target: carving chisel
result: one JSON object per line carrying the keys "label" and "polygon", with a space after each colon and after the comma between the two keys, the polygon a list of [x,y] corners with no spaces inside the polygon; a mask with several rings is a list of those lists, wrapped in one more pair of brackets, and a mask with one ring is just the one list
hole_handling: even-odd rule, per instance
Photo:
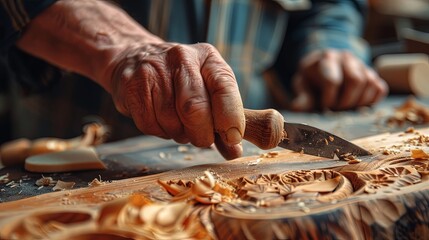
{"label": "carving chisel", "polygon": [[352,143],[333,134],[305,124],[299,123],[293,123],[285,122],[283,116],[277,111],[273,109],[261,110],[253,110],[245,109],[246,127],[244,135],[245,139],[262,149],[271,149],[277,146],[294,151],[315,156],[318,156],[332,159],[336,156],[339,157],[350,154],[356,156],[372,155],[368,151]]}

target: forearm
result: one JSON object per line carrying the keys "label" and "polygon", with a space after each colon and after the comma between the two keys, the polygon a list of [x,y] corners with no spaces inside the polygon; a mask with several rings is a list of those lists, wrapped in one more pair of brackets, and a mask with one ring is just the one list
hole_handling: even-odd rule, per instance
{"label": "forearm", "polygon": [[116,7],[103,1],[89,1],[81,0],[77,1],[63,0],[54,4],[32,20],[17,43],[18,47],[29,53],[64,69],[81,74],[97,82],[104,87],[107,91],[111,92],[110,79],[113,69],[112,64],[117,56],[125,49],[136,45],[160,43],[164,42],[144,29],[124,12]]}

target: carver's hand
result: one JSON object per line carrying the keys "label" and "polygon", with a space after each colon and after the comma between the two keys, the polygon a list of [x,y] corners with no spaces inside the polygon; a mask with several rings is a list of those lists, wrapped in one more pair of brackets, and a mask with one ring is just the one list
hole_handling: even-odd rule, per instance
{"label": "carver's hand", "polygon": [[296,96],[292,103],[292,108],[298,111],[323,110],[343,110],[372,105],[385,97],[388,91],[388,87],[384,80],[380,78],[376,72],[367,66],[356,57],[349,52],[330,49],[323,51],[315,51],[310,53],[301,60],[299,68],[293,79],[293,86]]}
{"label": "carver's hand", "polygon": [[224,157],[228,159],[239,157],[242,153],[241,142],[245,127],[245,122],[242,102],[233,72],[217,51],[212,45],[203,43],[190,45],[166,43],[158,44],[143,44],[139,47],[135,47],[124,50],[113,64],[110,90],[117,109],[122,113],[133,118],[136,125],[143,133],[169,139],[173,139],[180,143],[190,143],[199,147],[208,147],[215,142],[215,133],[219,135],[216,140],[216,145]]}
{"label": "carver's hand", "polygon": [[63,0],[53,4],[30,22],[16,45],[23,50],[58,66],[88,77],[104,87],[112,96],[117,109],[122,113],[132,117],[136,125],[143,133],[173,139],[180,143],[190,142],[199,147],[208,147],[215,142],[219,150],[225,158],[232,159],[240,156],[242,152],[241,142],[245,127],[244,113],[241,99],[233,72],[213,46],[206,44],[187,45],[168,43],[147,31],[123,11],[107,1]]}

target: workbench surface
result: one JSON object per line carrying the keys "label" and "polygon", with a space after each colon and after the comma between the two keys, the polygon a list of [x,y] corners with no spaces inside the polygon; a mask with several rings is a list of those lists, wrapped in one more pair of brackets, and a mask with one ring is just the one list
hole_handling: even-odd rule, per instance
{"label": "workbench surface", "polygon": [[[207,149],[201,149],[188,145],[179,145],[174,142],[148,136],[141,136],[98,146],[97,151],[106,165],[108,170],[98,170],[64,173],[44,174],[45,177],[51,177],[55,180],[72,181],[76,183],[75,188],[85,187],[95,178],[100,178],[105,181],[110,181],[139,176],[143,176],[191,166],[225,161],[217,151],[211,148]],[[310,113],[301,113],[281,112],[287,121],[305,123],[325,130],[350,140],[386,132],[393,132],[405,130],[409,125],[392,127],[386,125],[386,119],[391,116],[395,107],[400,105],[406,100],[407,96],[391,96],[373,108],[364,108],[357,111],[339,112],[330,112],[322,114]],[[40,188],[35,185],[35,181],[43,176],[39,173],[30,173],[21,168],[0,168],[0,176],[9,174],[9,183],[0,183],[0,202],[6,202],[51,192],[53,187],[46,187]],[[253,145],[244,141],[244,156],[257,155],[264,152]],[[419,102],[429,106],[429,99],[419,99]],[[421,125],[414,128],[428,127],[429,125]]]}

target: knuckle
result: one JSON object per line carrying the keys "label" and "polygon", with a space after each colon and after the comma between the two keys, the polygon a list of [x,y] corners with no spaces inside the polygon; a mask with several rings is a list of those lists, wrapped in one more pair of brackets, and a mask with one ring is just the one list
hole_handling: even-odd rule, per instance
{"label": "knuckle", "polygon": [[323,58],[331,60],[336,59],[338,55],[338,51],[334,49],[325,49],[327,50],[323,50],[321,54]]}
{"label": "knuckle", "polygon": [[191,49],[187,46],[182,44],[178,44],[170,49],[167,54],[167,58],[169,63],[174,66],[176,65],[178,67],[188,60],[190,55]]}
{"label": "knuckle", "polygon": [[201,96],[192,96],[183,101],[182,106],[181,104],[180,108],[182,115],[182,117],[192,122],[187,122],[188,124],[192,124],[202,119],[201,117],[205,112],[206,108],[207,110],[208,103],[207,99]]}
{"label": "knuckle", "polygon": [[356,76],[355,76],[351,78],[350,79],[350,84],[355,87],[364,87],[365,83],[366,85],[368,81],[363,77],[358,75]]}
{"label": "knuckle", "polygon": [[344,58],[347,59],[353,59],[355,58],[353,54],[349,51],[347,50],[343,50],[341,53]]}
{"label": "knuckle", "polygon": [[180,44],[173,46],[169,51],[168,50],[169,54],[178,55],[180,56],[184,54],[188,51],[189,51],[189,49],[186,45]]}
{"label": "knuckle", "polygon": [[212,75],[213,78],[211,82],[212,82],[213,86],[212,87],[212,95],[221,94],[219,95],[228,94],[233,91],[237,88],[237,84],[233,75],[227,74],[225,74],[220,76]]}
{"label": "knuckle", "polygon": [[323,85],[325,89],[326,88],[336,88],[340,87],[343,83],[343,81],[338,81],[334,79],[330,78],[326,78],[328,79],[323,79],[322,87]]}
{"label": "knuckle", "polygon": [[218,52],[216,48],[212,45],[208,43],[197,43],[196,45],[203,51],[207,52],[209,54],[217,53]]}
{"label": "knuckle", "polygon": [[376,88],[379,93],[384,96],[385,95],[387,95],[388,91],[389,90],[387,85],[384,81],[380,81],[379,84],[376,84]]}

